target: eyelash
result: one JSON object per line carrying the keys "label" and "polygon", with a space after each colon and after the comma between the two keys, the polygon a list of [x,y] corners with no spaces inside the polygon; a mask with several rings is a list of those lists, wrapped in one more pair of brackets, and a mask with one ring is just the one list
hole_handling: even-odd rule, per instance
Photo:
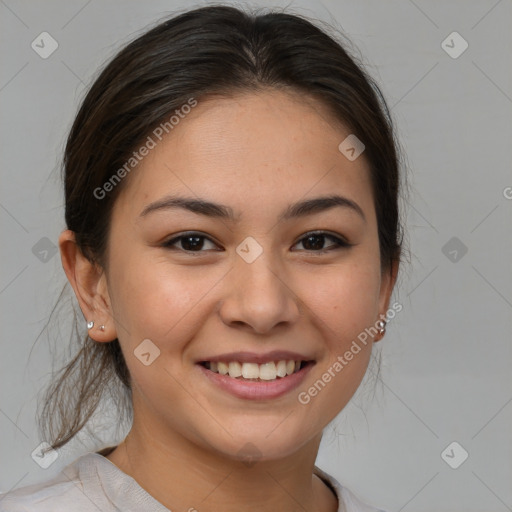
{"label": "eyelash", "polygon": [[[338,237],[323,231],[315,231],[307,233],[293,245],[296,245],[311,236],[323,236],[334,241],[335,245],[330,248],[321,250],[311,250],[307,251],[319,255],[328,253],[334,250],[338,250],[344,248],[348,248],[353,245]],[[173,245],[183,239],[195,237],[198,238],[205,239],[215,244],[210,238],[198,232],[187,232],[171,239],[163,243],[162,247],[172,250],[179,250],[187,254],[195,255],[206,251],[203,250],[193,251],[173,247]]]}

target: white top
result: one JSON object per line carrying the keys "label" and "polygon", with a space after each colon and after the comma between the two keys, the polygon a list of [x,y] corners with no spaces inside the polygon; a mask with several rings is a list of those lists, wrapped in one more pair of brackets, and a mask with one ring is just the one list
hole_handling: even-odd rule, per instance
{"label": "white top", "polygon": [[[89,452],[67,466],[56,476],[48,481],[19,488],[0,495],[0,512],[133,512],[168,512],[170,511],[148,493],[130,476],[125,473],[99,452]],[[364,504],[350,491],[344,487],[335,479],[315,466],[314,471],[337,495],[339,505],[338,512],[384,512],[373,507]],[[102,453],[107,454],[112,449],[104,449]]]}

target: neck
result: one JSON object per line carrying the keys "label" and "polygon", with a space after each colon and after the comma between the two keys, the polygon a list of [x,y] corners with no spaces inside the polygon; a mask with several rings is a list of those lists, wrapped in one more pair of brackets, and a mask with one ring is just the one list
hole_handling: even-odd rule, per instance
{"label": "neck", "polygon": [[165,439],[142,428],[135,428],[135,423],[127,437],[107,458],[127,474],[135,479],[139,485],[163,505],[171,510],[200,511],[220,510],[224,512],[255,511],[262,512],[279,510],[285,512],[299,509],[311,512],[335,512],[338,508],[337,499],[330,489],[312,472],[321,437],[317,437],[294,453],[278,460],[255,460],[238,461],[217,452],[206,450],[174,432],[166,434]]}

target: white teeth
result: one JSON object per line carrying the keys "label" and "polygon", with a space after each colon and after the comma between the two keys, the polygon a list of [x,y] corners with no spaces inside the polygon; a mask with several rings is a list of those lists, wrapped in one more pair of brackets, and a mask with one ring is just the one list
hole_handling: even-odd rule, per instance
{"label": "white teeth", "polygon": [[282,360],[278,362],[276,370],[277,370],[277,376],[283,378],[281,377],[285,377],[287,374],[287,368],[286,361]]}
{"label": "white teeth", "polygon": [[273,361],[261,364],[253,363],[241,363],[237,361],[232,361],[228,363],[224,362],[211,362],[205,364],[211,371],[234,378],[253,379],[258,379],[266,381],[276,380],[277,377],[282,378],[299,371],[301,365],[301,361],[287,360],[281,360],[277,361]]}
{"label": "white teeth", "polygon": [[224,375],[228,374],[229,370],[229,368],[227,364],[223,362],[218,362],[218,373]]}
{"label": "white teeth", "polygon": [[229,365],[229,376],[233,378],[234,378],[238,377],[242,375],[242,365],[238,362],[234,361],[236,362],[230,362]]}
{"label": "white teeth", "polygon": [[259,378],[262,380],[275,380],[277,376],[276,367],[275,363],[273,362],[268,362],[270,363],[265,363],[259,366]]}
{"label": "white teeth", "polygon": [[243,363],[242,366],[242,376],[246,379],[254,379],[259,378],[259,365],[256,363]]}

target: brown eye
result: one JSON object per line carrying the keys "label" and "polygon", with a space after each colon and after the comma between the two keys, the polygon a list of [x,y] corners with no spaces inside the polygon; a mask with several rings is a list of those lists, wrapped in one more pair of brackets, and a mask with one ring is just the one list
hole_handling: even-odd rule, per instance
{"label": "brown eye", "polygon": [[[214,249],[218,247],[207,237],[199,233],[187,233],[173,238],[163,243],[163,247],[170,249],[174,249],[181,250],[185,252],[205,252],[202,250],[205,246],[205,242],[211,243],[214,247]],[[176,247],[177,243],[181,243],[181,247]]]}
{"label": "brown eye", "polygon": [[[315,233],[310,233],[301,239],[298,243],[302,243],[306,251],[310,251],[314,252],[323,253],[327,252],[344,247],[349,247],[352,245],[347,242],[333,235],[323,232],[313,232]],[[329,239],[334,242],[326,249],[324,247],[325,241]]]}

